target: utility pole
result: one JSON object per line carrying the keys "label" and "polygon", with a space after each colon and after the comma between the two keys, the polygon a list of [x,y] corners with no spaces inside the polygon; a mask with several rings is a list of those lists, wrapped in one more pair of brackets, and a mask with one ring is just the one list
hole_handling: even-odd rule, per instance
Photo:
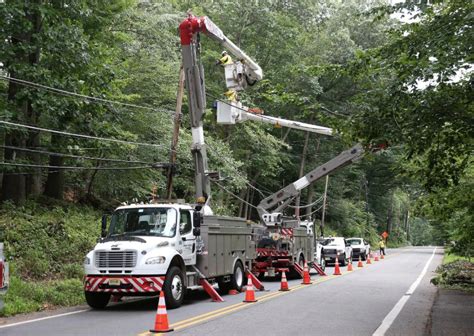
{"label": "utility pole", "polygon": [[322,216],[320,229],[321,233],[321,236],[325,237],[324,236],[324,232],[325,214],[326,206],[327,192],[329,177],[329,175],[326,175],[325,187],[323,199],[323,203]]}
{"label": "utility pole", "polygon": [[177,148],[179,137],[179,132],[182,114],[181,114],[184,91],[184,82],[185,78],[184,69],[181,64],[179,75],[178,89],[177,96],[177,100],[174,121],[174,127],[173,134],[170,151],[170,165],[167,174],[167,179],[166,198],[171,201],[172,189],[173,178],[175,171],[175,166],[177,155]]}
{"label": "utility pole", "polygon": [[[304,170],[306,158],[306,156],[308,148],[308,144],[310,132],[306,132],[305,140],[302,154],[301,159],[299,178],[301,178],[304,174]],[[298,220],[300,217],[300,206],[301,194],[300,192],[296,198],[295,205],[296,206],[295,211],[295,215]]]}
{"label": "utility pole", "polygon": [[368,181],[365,177],[364,182],[365,192],[366,210],[366,228],[368,231],[369,227],[369,209],[368,192]]}

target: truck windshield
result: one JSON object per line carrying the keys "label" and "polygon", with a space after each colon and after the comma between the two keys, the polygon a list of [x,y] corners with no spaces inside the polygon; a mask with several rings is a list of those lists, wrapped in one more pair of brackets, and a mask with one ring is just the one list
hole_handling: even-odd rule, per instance
{"label": "truck windshield", "polygon": [[360,245],[362,244],[360,239],[350,239],[346,241],[352,245]]}
{"label": "truck windshield", "polygon": [[149,236],[170,237],[174,237],[176,233],[177,211],[172,208],[135,208],[133,209],[122,209],[116,210],[112,216],[109,232],[109,237],[112,237],[120,235],[131,236]]}

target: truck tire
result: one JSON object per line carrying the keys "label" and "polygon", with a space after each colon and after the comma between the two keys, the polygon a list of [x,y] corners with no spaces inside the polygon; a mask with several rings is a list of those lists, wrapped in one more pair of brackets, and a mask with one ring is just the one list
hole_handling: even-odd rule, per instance
{"label": "truck tire", "polygon": [[176,266],[173,266],[168,270],[163,287],[166,303],[167,308],[172,309],[178,308],[182,305],[186,291],[184,283],[184,278],[182,272],[180,268]]}
{"label": "truck tire", "polygon": [[366,251],[362,256],[361,259],[364,261],[366,261],[367,255]]}
{"label": "truck tire", "polygon": [[234,289],[240,292],[245,284],[245,272],[242,264],[239,260],[235,264],[233,272],[230,278],[230,281],[224,282],[223,277],[218,278],[218,284],[219,288],[222,293],[227,294],[230,289]]}
{"label": "truck tire", "polygon": [[320,266],[323,271],[325,271],[326,265],[326,260],[325,262],[324,258],[321,258]]}
{"label": "truck tire", "polygon": [[245,284],[245,273],[244,268],[241,262],[237,261],[234,267],[234,271],[230,281],[232,289],[234,289],[240,292]]}
{"label": "truck tire", "polygon": [[107,305],[109,302],[111,295],[110,293],[92,292],[85,292],[85,296],[87,304],[92,308],[95,309],[104,309]]}
{"label": "truck tire", "polygon": [[[346,255],[344,252],[343,260],[341,262],[341,266],[345,266],[346,264]],[[335,257],[338,258],[338,256]]]}

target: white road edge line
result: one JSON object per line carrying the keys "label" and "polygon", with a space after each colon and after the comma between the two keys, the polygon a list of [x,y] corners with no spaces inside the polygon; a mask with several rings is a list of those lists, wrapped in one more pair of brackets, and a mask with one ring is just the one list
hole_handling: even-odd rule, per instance
{"label": "white road edge line", "polygon": [[50,316],[25,321],[14,323],[3,325],[0,326],[0,329],[16,326],[26,324],[40,321],[64,316],[76,314],[88,311],[90,311],[90,309],[85,309],[83,310],[75,311],[61,314]]}
{"label": "white road edge line", "polygon": [[396,304],[393,308],[386,316],[379,327],[375,331],[371,336],[384,336],[386,332],[390,327],[393,323],[401,311],[408,300],[422,280],[426,273],[428,269],[429,265],[434,257],[437,248],[435,248],[430,258],[425,265],[422,271],[414,283],[410,286],[408,290]]}

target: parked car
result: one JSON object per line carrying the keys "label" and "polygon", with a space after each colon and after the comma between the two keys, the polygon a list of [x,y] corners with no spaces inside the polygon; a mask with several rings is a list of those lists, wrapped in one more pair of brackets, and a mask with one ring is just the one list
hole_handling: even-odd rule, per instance
{"label": "parked car", "polygon": [[324,243],[326,239],[322,237],[321,238],[317,238],[315,243],[314,262],[315,262],[320,265],[323,270],[325,270],[325,267],[326,263],[323,257],[323,252],[322,254],[323,247],[323,243]]}
{"label": "parked car", "polygon": [[353,258],[357,259],[361,256],[361,259],[365,261],[367,257],[370,253],[370,244],[362,238],[358,237],[355,237],[351,238],[347,238],[346,240],[352,247]]}
{"label": "parked car", "polygon": [[323,247],[322,251],[325,262],[327,264],[329,263],[334,264],[337,256],[340,265],[345,266],[347,262],[352,262],[352,246],[342,237],[332,237],[327,239],[322,243]]}

